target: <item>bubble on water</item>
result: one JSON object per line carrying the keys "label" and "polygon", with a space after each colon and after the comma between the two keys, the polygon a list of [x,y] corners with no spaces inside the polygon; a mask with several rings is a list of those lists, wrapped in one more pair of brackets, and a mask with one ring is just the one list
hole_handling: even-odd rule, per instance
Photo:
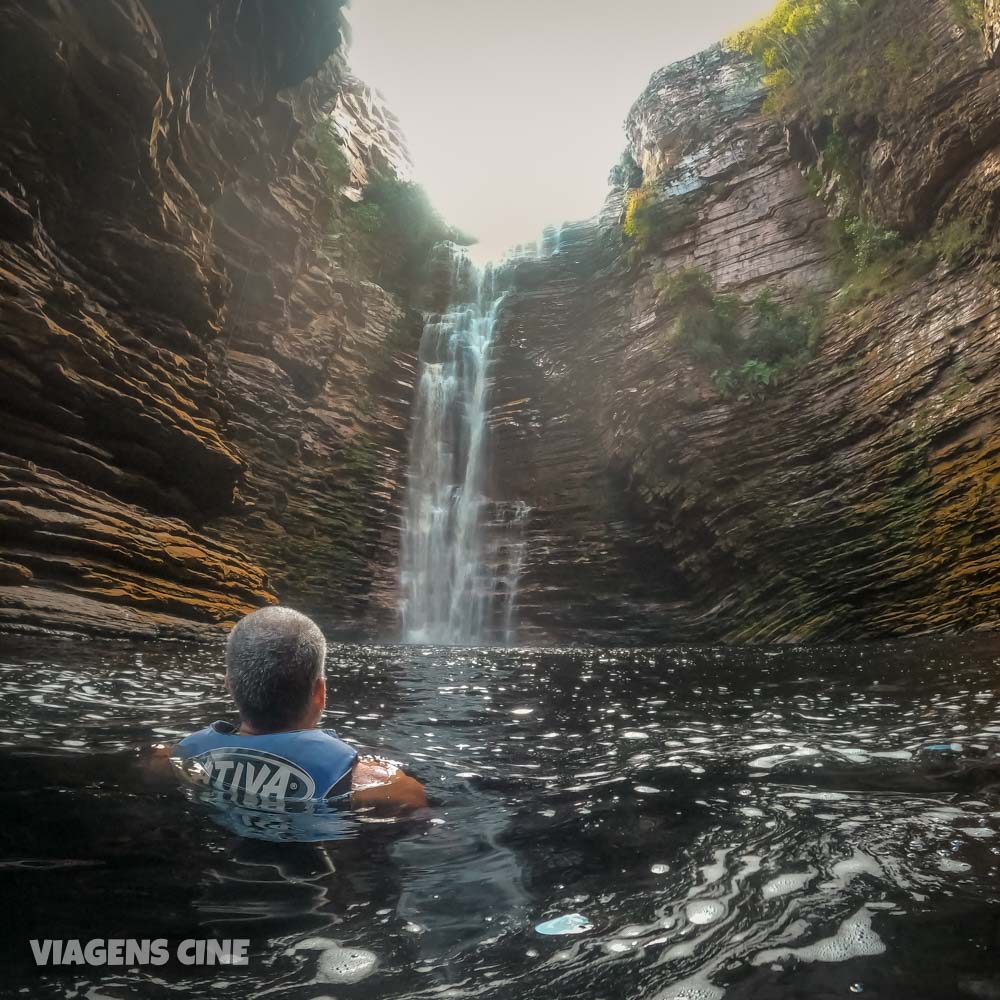
{"label": "bubble on water", "polygon": [[711,923],[726,915],[726,906],[718,900],[704,900],[690,903],[685,907],[685,913],[687,918],[691,923],[701,925]]}
{"label": "bubble on water", "polygon": [[654,874],[658,875],[667,873],[670,869],[670,865],[663,863],[656,863],[651,866],[650,871]]}
{"label": "bubble on water", "polygon": [[378,963],[378,958],[374,953],[360,948],[345,947],[330,939],[321,937],[312,937],[296,943],[289,949],[289,953],[301,951],[320,951],[315,982],[334,983],[356,983],[368,977],[375,969]]}
{"label": "bubble on water", "polygon": [[766,882],[760,891],[765,899],[776,898],[801,889],[810,881],[814,873],[787,873],[778,876]]}
{"label": "bubble on water", "polygon": [[833,936],[799,948],[766,949],[752,958],[752,964],[761,965],[792,958],[804,961],[840,962],[856,957],[883,954],[886,947],[871,926],[871,915],[864,906],[841,924]]}

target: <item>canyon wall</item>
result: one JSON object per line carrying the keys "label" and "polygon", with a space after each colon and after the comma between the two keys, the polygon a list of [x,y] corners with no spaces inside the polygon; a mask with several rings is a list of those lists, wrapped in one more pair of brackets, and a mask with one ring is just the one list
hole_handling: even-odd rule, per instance
{"label": "canyon wall", "polygon": [[[518,264],[517,289],[502,314],[492,423],[496,442],[495,491],[532,507],[520,597],[522,639],[626,641],[684,639],[738,641],[852,639],[987,627],[1000,624],[1000,293],[995,236],[1000,195],[1000,73],[994,61],[996,21],[988,6],[985,27],[956,20],[956,5],[928,0],[887,5],[886,17],[905,17],[921,47],[891,86],[895,101],[866,114],[781,116],[765,110],[759,66],[746,57],[716,48],[656,73],[625,123],[631,157],[643,172],[642,190],[658,213],[654,233],[641,245],[622,234],[626,189],[617,186],[598,219],[565,229],[558,253]],[[778,302],[814,308],[825,318],[812,356],[763,392],[724,395],[678,341],[677,314],[658,292],[665,278],[693,267],[710,276],[717,290],[749,302],[764,289]],[[868,224],[896,231],[907,249],[884,266],[863,297],[851,291],[837,234],[846,210],[848,181],[860,185],[859,200]],[[850,178],[829,139],[835,130],[853,165]],[[839,71],[866,79],[880,67],[844,65]],[[946,250],[943,235],[964,230],[976,235]],[[893,71],[900,56],[887,46],[883,58]]]}
{"label": "canyon wall", "polygon": [[[343,626],[394,620],[400,492],[421,322],[404,289],[379,284],[387,250],[349,230],[350,199],[373,174],[407,177],[408,163],[396,123],[370,91],[349,76],[342,57],[341,4],[330,0],[105,0],[92,4],[42,0],[0,5],[2,108],[0,178],[0,628],[48,628],[121,634],[202,635],[263,603],[285,599]],[[315,125],[326,121],[336,133],[347,163],[346,198],[332,188],[317,152]]]}
{"label": "canyon wall", "polygon": [[[768,108],[759,66],[748,58],[717,47],[656,73],[626,119],[629,158],[599,215],[549,236],[543,256],[518,260],[498,330],[491,414],[497,579],[513,577],[507,520],[528,507],[518,603],[521,641],[595,641],[852,639],[995,626],[1000,619],[997,462],[1000,448],[1000,300],[996,240],[1000,179],[999,8],[987,0],[981,24],[951,0],[888,0],[871,6],[874,41],[825,52],[814,76],[869,95],[853,110]],[[351,634],[395,635],[400,510],[421,320],[416,304],[444,307],[434,277],[421,288],[400,280],[399,251],[361,224],[353,208],[372,178],[408,176],[409,164],[396,121],[344,64],[340,4],[326,0],[103,0],[97,3],[0,3],[0,85],[0,629],[50,629],[123,635],[204,636],[264,602],[288,601]],[[725,391],[678,337],[680,317],[663,284],[696,268],[720,294],[812,310],[823,321],[811,353],[760,391]],[[872,272],[845,274],[844,230],[854,214],[903,246]],[[637,190],[656,223],[640,240],[622,230]],[[318,129],[335,135],[347,173],[334,177]]]}

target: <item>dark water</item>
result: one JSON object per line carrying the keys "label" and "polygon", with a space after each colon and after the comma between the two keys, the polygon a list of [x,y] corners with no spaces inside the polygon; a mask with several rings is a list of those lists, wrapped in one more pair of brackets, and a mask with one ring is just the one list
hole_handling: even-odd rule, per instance
{"label": "dark water", "polygon": [[[0,656],[3,828],[0,832],[0,875],[4,904],[0,986],[8,995],[107,998],[146,996],[589,998],[843,997],[1000,998],[1000,768],[989,759],[1000,739],[1000,645],[994,640],[780,650],[469,651],[339,646],[330,656],[331,726],[362,747],[377,747],[407,763],[427,784],[435,804],[429,817],[402,822],[346,821],[337,841],[281,844],[241,837],[220,827],[149,766],[148,748],[227,714],[217,650],[196,647],[25,641],[5,638]],[[36,970],[27,944],[33,938],[250,938],[250,967]],[[572,913],[590,921],[577,935],[543,936],[535,926]]]}

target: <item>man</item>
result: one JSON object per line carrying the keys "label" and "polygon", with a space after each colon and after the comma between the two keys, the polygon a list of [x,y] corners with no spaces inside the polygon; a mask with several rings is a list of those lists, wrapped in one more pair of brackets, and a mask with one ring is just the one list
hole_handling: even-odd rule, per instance
{"label": "man", "polygon": [[170,755],[182,777],[225,793],[240,804],[275,804],[350,797],[350,805],[417,808],[428,804],[423,786],[395,765],[373,758],[364,758],[329,731],[317,728],[326,706],[325,662],[326,648],[324,637],[313,621],[288,607],[268,607],[245,616],[231,631],[226,646],[226,684],[239,712],[239,724],[217,722],[181,740]]}

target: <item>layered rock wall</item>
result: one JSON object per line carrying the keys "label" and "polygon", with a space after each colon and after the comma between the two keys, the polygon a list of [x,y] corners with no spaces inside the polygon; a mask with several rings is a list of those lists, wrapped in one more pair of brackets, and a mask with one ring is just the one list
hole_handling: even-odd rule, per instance
{"label": "layered rock wall", "polygon": [[[991,626],[1000,621],[1000,477],[1000,308],[995,251],[998,196],[998,72],[977,33],[954,23],[951,4],[914,2],[913,20],[930,38],[934,59],[917,82],[912,114],[846,123],[862,175],[864,207],[871,218],[915,240],[966,211],[979,225],[977,248],[939,258],[920,274],[891,273],[862,307],[842,304],[833,219],[841,208],[837,177],[822,155],[823,123],[800,121],[787,130],[760,107],[764,96],[755,65],[717,48],[657,73],[626,121],[630,147],[662,220],[650,245],[639,249],[621,235],[623,190],[613,191],[603,216],[578,228],[557,255],[519,265],[518,289],[503,314],[494,416],[498,455],[497,482],[532,506],[520,612],[525,636],[612,642],[663,639],[794,640],[874,637]],[[724,399],[676,341],[675,316],[657,297],[653,279],[693,266],[706,270],[719,290],[748,300],[766,288],[780,301],[813,304],[828,316],[814,357],[761,399]]]}
{"label": "layered rock wall", "polygon": [[338,620],[391,619],[400,485],[420,320],[400,297],[378,285],[379,247],[344,236],[345,205],[332,193],[311,134],[316,122],[331,119],[345,150],[353,184],[363,183],[371,172],[404,173],[408,165],[396,124],[371,93],[349,77],[341,59],[340,3],[305,0],[287,5],[255,0],[106,0],[92,5],[49,1],[0,5],[2,111],[0,165],[0,627],[45,627],[190,635],[281,597]]}

